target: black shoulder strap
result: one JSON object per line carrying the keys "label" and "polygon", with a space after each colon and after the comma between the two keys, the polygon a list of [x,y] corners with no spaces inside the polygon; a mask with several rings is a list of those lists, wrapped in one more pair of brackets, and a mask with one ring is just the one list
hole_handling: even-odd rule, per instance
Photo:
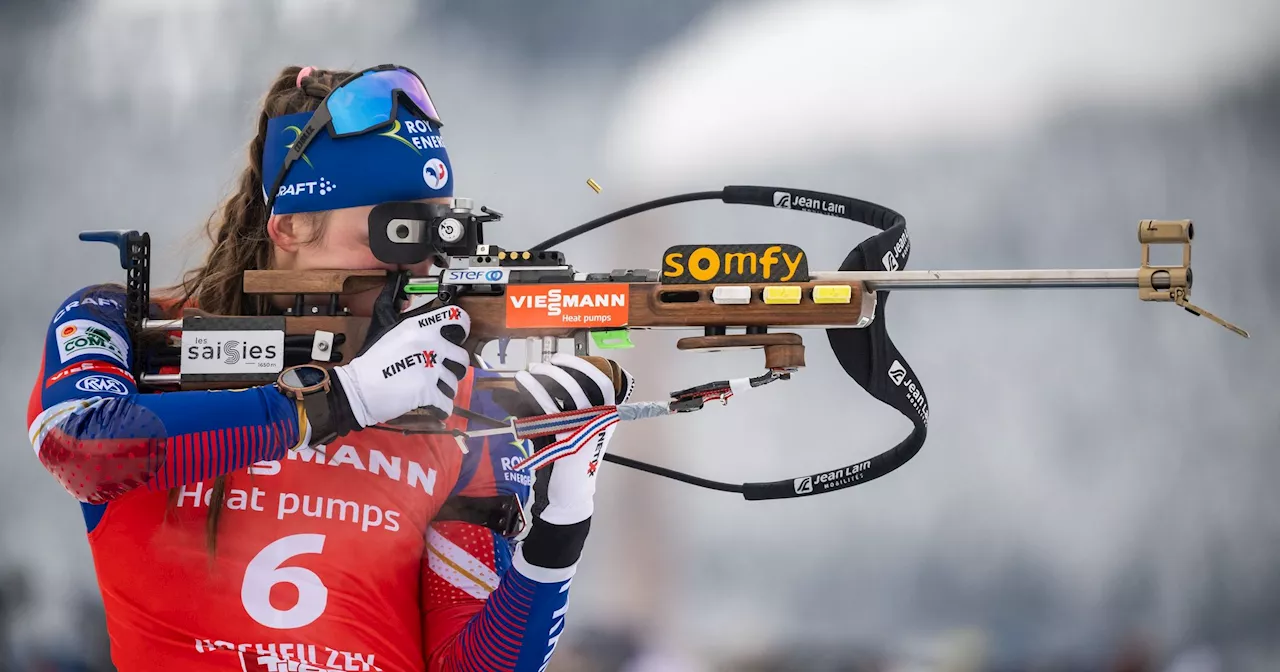
{"label": "black shoulder strap", "polygon": [[512,538],[521,531],[521,507],[519,499],[514,495],[487,497],[470,497],[454,496],[445,501],[433,521],[459,521],[488,527],[506,538]]}
{"label": "black shoulder strap", "polygon": [[[826,330],[832,349],[844,370],[868,393],[906,416],[914,426],[912,432],[897,445],[870,458],[840,468],[784,480],[735,484],[712,481],[607,452],[605,460],[701,487],[739,493],[749,500],[779,499],[814,495],[859,485],[881,477],[899,468],[919,452],[927,435],[928,401],[918,377],[888,335],[885,314],[889,291],[878,291],[874,322],[866,328],[843,328]],[[790,203],[811,202],[823,205],[817,212],[864,223],[882,229],[879,233],[865,240],[850,252],[840,267],[840,271],[897,271],[906,267],[911,247],[904,217],[891,209],[864,201],[822,192],[766,187],[725,187],[726,201],[753,204],[771,203],[777,193],[787,193]]]}

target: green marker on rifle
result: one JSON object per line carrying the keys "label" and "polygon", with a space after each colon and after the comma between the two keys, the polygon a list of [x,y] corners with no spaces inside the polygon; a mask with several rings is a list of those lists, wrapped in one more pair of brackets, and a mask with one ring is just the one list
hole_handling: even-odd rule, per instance
{"label": "green marker on rifle", "polygon": [[626,349],[634,347],[627,329],[621,329],[619,330],[597,331],[590,332],[593,341],[595,346],[600,349]]}
{"label": "green marker on rifle", "polygon": [[405,285],[404,290],[406,294],[438,294],[439,290],[439,283],[410,283]]}

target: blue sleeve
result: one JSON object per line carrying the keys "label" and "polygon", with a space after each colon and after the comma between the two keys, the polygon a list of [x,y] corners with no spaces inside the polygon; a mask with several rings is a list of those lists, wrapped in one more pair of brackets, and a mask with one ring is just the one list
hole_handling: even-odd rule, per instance
{"label": "blue sleeve", "polygon": [[520,547],[485,528],[463,522],[434,522],[428,533],[427,572],[424,581],[424,640],[428,672],[533,672],[543,670],[554,653],[565,626],[569,589],[577,565],[556,569],[533,566],[525,560]]}
{"label": "blue sleeve", "polygon": [[[524,558],[523,547],[486,528],[463,522],[436,522],[428,535],[427,620],[428,670],[432,672],[469,672],[477,669],[510,672],[536,672],[546,669],[564,630],[570,584],[577,567],[548,568],[533,565]],[[532,489],[533,475],[512,468],[532,451],[532,442],[497,435],[470,439],[460,478],[450,495],[482,497],[515,493],[526,506]],[[507,412],[494,402],[491,392],[475,388],[469,401],[471,410],[494,419],[506,418]],[[498,375],[474,369],[476,380]],[[489,427],[470,420],[468,430]]]}
{"label": "blue sleeve", "polygon": [[[124,320],[124,293],[113,287],[84,288],[64,302],[47,328],[41,372],[28,414],[30,440],[43,466],[76,498],[87,505],[102,505],[137,487],[162,490],[204,480],[248,466],[256,461],[279,459],[287,449],[299,443],[302,433],[295,403],[270,385],[240,390],[192,391],[140,394],[131,371],[137,355]],[[86,509],[86,519],[91,528],[101,510]]]}

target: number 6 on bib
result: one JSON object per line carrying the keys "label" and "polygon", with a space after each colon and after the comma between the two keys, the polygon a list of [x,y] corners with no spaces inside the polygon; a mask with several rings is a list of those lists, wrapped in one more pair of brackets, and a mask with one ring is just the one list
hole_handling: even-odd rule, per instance
{"label": "number 6 on bib", "polygon": [[[284,562],[301,554],[320,554],[326,537],[320,534],[299,534],[284,537],[266,546],[247,565],[241,591],[242,603],[248,615],[263,626],[278,629],[291,629],[306,626],[320,617],[326,608],[328,591],[317,574],[303,567],[279,567]],[[270,593],[273,586],[282,583],[292,584],[297,590],[298,597],[295,606],[283,611],[271,605]]]}

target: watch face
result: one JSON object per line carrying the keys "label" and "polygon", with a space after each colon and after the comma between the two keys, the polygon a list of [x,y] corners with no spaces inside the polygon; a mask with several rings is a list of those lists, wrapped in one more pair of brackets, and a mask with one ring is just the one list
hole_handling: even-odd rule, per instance
{"label": "watch face", "polygon": [[308,365],[294,370],[301,387],[307,387],[324,382],[327,376],[326,372],[318,366]]}
{"label": "watch face", "polygon": [[303,387],[298,375],[297,370],[293,369],[289,369],[282,373],[280,377],[281,383],[287,387],[295,389]]}
{"label": "watch face", "polygon": [[280,378],[281,382],[288,387],[297,390],[304,389],[325,382],[327,374],[321,367],[313,365],[305,365],[285,371]]}

